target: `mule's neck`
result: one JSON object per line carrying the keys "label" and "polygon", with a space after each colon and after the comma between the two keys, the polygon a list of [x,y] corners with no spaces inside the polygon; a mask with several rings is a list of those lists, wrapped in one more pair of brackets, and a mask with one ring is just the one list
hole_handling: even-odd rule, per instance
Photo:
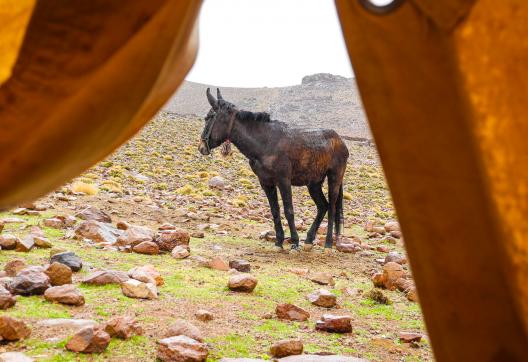
{"label": "mule's neck", "polygon": [[251,160],[255,160],[261,158],[265,153],[265,147],[268,143],[271,136],[271,123],[267,122],[249,121],[241,121],[235,117],[230,137],[231,141],[245,157]]}

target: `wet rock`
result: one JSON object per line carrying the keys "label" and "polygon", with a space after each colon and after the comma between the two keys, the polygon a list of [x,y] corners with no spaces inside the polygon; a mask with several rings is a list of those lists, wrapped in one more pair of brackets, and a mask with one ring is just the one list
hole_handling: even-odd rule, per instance
{"label": "wet rock", "polygon": [[304,346],[301,340],[297,339],[289,339],[285,340],[282,340],[275,343],[271,346],[270,350],[270,354],[274,357],[279,358],[294,355],[298,355],[302,354]]}
{"label": "wet rock", "polygon": [[45,290],[49,288],[50,284],[49,278],[43,271],[42,267],[29,267],[20,271],[13,279],[8,285],[7,288],[12,294],[28,296],[31,295],[39,295],[43,294]]}
{"label": "wet rock", "polygon": [[386,256],[384,261],[385,263],[394,262],[398,264],[402,265],[407,263],[407,260],[405,256],[397,252],[393,251],[394,252],[391,252]]}
{"label": "wet rock", "polygon": [[152,255],[156,255],[159,254],[159,248],[158,244],[155,243],[150,241],[144,241],[137,245],[132,248],[133,251],[140,254]]}
{"label": "wet rock", "polygon": [[103,329],[91,327],[86,327],[76,332],[66,345],[66,349],[74,352],[81,353],[99,353],[103,352],[107,348],[110,341],[110,335],[105,331]]}
{"label": "wet rock", "polygon": [[16,300],[12,294],[5,288],[2,286],[0,286],[0,310],[4,310],[9,308],[15,305],[16,304]]}
{"label": "wet rock", "polygon": [[50,278],[50,284],[53,286],[59,286],[73,283],[72,282],[72,271],[70,267],[64,264],[56,262],[51,263],[45,271],[46,275]]}
{"label": "wet rock", "polygon": [[116,245],[121,246],[135,246],[143,242],[153,242],[155,234],[152,230],[146,227],[120,222],[117,229],[122,230],[120,235],[117,240]]}
{"label": "wet rock", "polygon": [[106,223],[111,223],[112,221],[111,217],[105,212],[99,209],[92,206],[88,206],[75,215],[76,217],[81,219],[84,220],[91,220]]}
{"label": "wet rock", "polygon": [[335,282],[331,273],[323,272],[317,272],[319,273],[314,273],[309,276],[309,279],[314,282],[318,284],[325,285],[335,285]]}
{"label": "wet rock", "polygon": [[31,335],[31,331],[24,321],[13,318],[6,315],[0,315],[0,337],[8,341],[15,341],[27,338]]}
{"label": "wet rock", "polygon": [[228,264],[223,258],[219,256],[214,256],[208,263],[208,267],[212,269],[223,271],[227,271],[230,269]]}
{"label": "wet rock", "polygon": [[422,335],[417,333],[407,332],[400,332],[399,334],[399,338],[400,342],[404,343],[419,342],[421,341]]}
{"label": "wet rock", "polygon": [[203,343],[204,338],[199,328],[187,321],[182,319],[178,319],[171,325],[165,334],[165,337],[171,337],[176,336],[183,335]]}
{"label": "wet rock", "polygon": [[162,339],[158,343],[157,358],[164,362],[202,362],[206,360],[208,355],[208,350],[206,345],[186,336],[181,335]]}
{"label": "wet rock", "polygon": [[95,285],[99,285],[99,286],[103,285],[112,284],[120,284],[130,279],[127,273],[119,271],[109,270],[104,270],[98,271],[92,273],[86,277],[82,280],[82,284]]}
{"label": "wet rock", "polygon": [[56,286],[47,289],[44,294],[45,299],[51,302],[56,302],[62,304],[78,306],[84,305],[85,301],[84,297],[78,289],[74,285],[70,284],[64,284],[66,285]]}
{"label": "wet rock", "polygon": [[336,296],[327,290],[325,289],[320,289],[308,295],[307,298],[312,304],[323,307],[327,308],[331,308],[335,306],[337,304],[337,300]]}
{"label": "wet rock", "polygon": [[69,252],[64,252],[53,255],[50,259],[50,263],[52,263],[57,262],[68,266],[73,272],[77,272],[81,270],[82,266],[82,260],[73,252],[67,251]]}
{"label": "wet rock", "polygon": [[148,264],[143,266],[133,268],[130,270],[128,272],[129,277],[147,283],[152,283],[158,286],[164,285],[164,281],[161,275],[155,268],[153,265]]}
{"label": "wet rock", "polygon": [[214,314],[206,310],[200,309],[195,313],[195,317],[199,320],[204,322],[206,321],[210,321],[214,319]]}
{"label": "wet rock", "polygon": [[352,332],[351,316],[339,316],[326,314],[321,317],[321,319],[316,322],[316,330],[325,331],[335,333],[348,333]]}
{"label": "wet rock", "polygon": [[276,305],[276,314],[279,319],[289,320],[296,321],[306,321],[310,316],[309,312],[298,306],[288,303],[285,303]]}
{"label": "wet rock", "polygon": [[238,260],[233,260],[229,261],[229,268],[235,269],[240,272],[242,272],[249,273],[251,270],[251,266],[249,262],[245,260],[241,259],[236,259]]}
{"label": "wet rock", "polygon": [[242,292],[252,292],[255,288],[257,284],[257,279],[249,274],[239,274],[235,275],[232,275],[229,279],[228,283],[228,287],[230,290]]}
{"label": "wet rock", "polygon": [[46,238],[42,236],[33,236],[33,240],[36,246],[40,248],[51,248],[52,246],[52,244],[49,239]]}
{"label": "wet rock", "polygon": [[13,277],[15,276],[22,270],[27,267],[26,266],[25,261],[21,259],[13,259],[6,263],[4,267],[4,272],[5,270],[7,276]]}
{"label": "wet rock", "polygon": [[393,222],[389,222],[385,223],[384,227],[384,231],[388,232],[397,231],[401,231],[400,226],[398,222],[392,221]]}
{"label": "wet rock", "polygon": [[117,238],[123,233],[109,224],[93,220],[89,220],[81,222],[75,230],[75,234],[79,237],[89,239],[95,242],[100,243],[116,244]]}
{"label": "wet rock", "polygon": [[0,362],[33,362],[34,360],[23,353],[19,352],[6,352],[0,354]]}
{"label": "wet rock", "polygon": [[179,245],[174,248],[171,253],[172,257],[176,259],[183,259],[187,258],[190,254],[190,253],[187,247],[186,247]]}
{"label": "wet rock", "polygon": [[158,299],[158,293],[155,284],[149,283],[145,283],[135,279],[129,279],[129,280],[121,284],[121,288],[124,295],[132,298],[149,299]]}
{"label": "wet rock", "polygon": [[210,178],[208,182],[208,186],[211,188],[222,189],[224,189],[226,184],[224,178],[220,176],[215,176],[211,178]]}
{"label": "wet rock", "polygon": [[157,239],[157,242],[159,246],[160,250],[165,251],[171,252],[176,246],[188,246],[190,239],[190,234],[185,230],[180,228],[174,229],[161,231]]}
{"label": "wet rock", "polygon": [[4,234],[0,235],[0,246],[1,250],[14,250],[19,242],[20,240],[19,238],[13,235],[9,234]]}
{"label": "wet rock", "polygon": [[105,331],[112,337],[123,339],[128,339],[135,335],[143,335],[143,329],[133,317],[127,316],[120,316],[112,319],[106,323],[105,327]]}

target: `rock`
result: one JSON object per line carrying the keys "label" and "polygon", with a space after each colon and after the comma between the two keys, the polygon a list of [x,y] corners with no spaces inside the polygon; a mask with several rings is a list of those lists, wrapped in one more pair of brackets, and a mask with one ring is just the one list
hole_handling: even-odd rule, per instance
{"label": "rock", "polygon": [[74,319],[59,318],[55,319],[47,319],[38,321],[37,324],[38,326],[50,328],[58,328],[62,330],[67,329],[71,329],[75,331],[82,329],[86,327],[94,327],[98,324],[96,321],[88,319]]}
{"label": "rock", "polygon": [[0,354],[0,362],[33,362],[34,360],[23,353],[19,352],[6,352]]}
{"label": "rock", "polygon": [[172,230],[176,229],[176,226],[172,225],[174,224],[167,223],[165,223],[161,225],[158,229],[159,230]]}
{"label": "rock", "polygon": [[354,242],[348,243],[342,242],[338,242],[340,243],[336,243],[336,248],[339,252],[348,253],[355,253],[362,250],[361,246]]}
{"label": "rock", "polygon": [[384,231],[388,232],[397,231],[401,231],[400,226],[398,222],[392,221],[393,222],[389,222],[385,223],[384,227]]}
{"label": "rock", "polygon": [[33,295],[39,295],[43,294],[45,290],[49,288],[50,284],[49,278],[43,271],[42,267],[29,267],[20,271],[13,279],[8,285],[7,289],[13,294],[26,296]]}
{"label": "rock", "polygon": [[110,341],[110,335],[105,331],[103,329],[91,327],[86,327],[76,332],[66,345],[66,349],[74,352],[89,353],[100,353],[104,351],[107,347]]}
{"label": "rock", "polygon": [[47,289],[44,294],[45,299],[49,301],[69,305],[79,306],[84,305],[85,301],[84,297],[78,289],[74,285],[70,284],[64,284],[66,285],[56,286]]}
{"label": "rock", "polygon": [[397,252],[393,251],[394,252],[391,252],[386,256],[384,261],[385,263],[394,262],[398,264],[402,265],[407,263],[407,260],[405,256]]}
{"label": "rock", "polygon": [[130,279],[127,273],[119,271],[109,270],[104,270],[98,271],[92,273],[83,279],[82,282],[84,284],[93,285],[97,285],[102,286],[100,285],[115,284],[120,284]]}
{"label": "rock", "polygon": [[296,321],[306,321],[310,316],[309,312],[298,306],[288,303],[285,303],[276,305],[276,314],[279,319],[282,319]]}
{"label": "rock", "polygon": [[236,259],[238,260],[233,260],[229,261],[229,268],[235,269],[239,271],[240,272],[244,272],[248,273],[251,271],[251,267],[249,262],[245,260],[241,259]]}
{"label": "rock", "polygon": [[397,240],[393,237],[388,236],[380,240],[380,242],[391,244],[396,244],[397,242]]}
{"label": "rock", "polygon": [[200,309],[195,313],[195,317],[199,320],[204,322],[206,321],[210,321],[214,319],[214,317],[212,313],[206,310]]}
{"label": "rock", "polygon": [[13,277],[15,276],[22,270],[26,267],[24,260],[20,259],[13,259],[6,263],[4,267],[4,272],[5,270],[7,276]]}
{"label": "rock", "polygon": [[327,308],[331,308],[335,306],[337,304],[337,300],[336,296],[327,290],[325,289],[320,289],[308,295],[307,298],[312,304],[323,307]]}
{"label": "rock", "polygon": [[403,278],[399,278],[396,282],[396,286],[398,290],[404,292],[408,290],[410,288],[414,286],[414,284],[411,280]]}
{"label": "rock", "polygon": [[222,271],[228,271],[230,268],[226,261],[222,258],[219,256],[215,256],[209,261],[208,266],[209,268]]}
{"label": "rock", "polygon": [[32,235],[27,235],[20,239],[17,240],[17,244],[15,250],[19,252],[29,252],[35,245],[34,239]]}
{"label": "rock", "polygon": [[181,335],[162,339],[163,340],[158,341],[158,345],[157,358],[164,362],[202,362],[206,360],[208,355],[208,350],[206,345],[186,336]]}
{"label": "rock", "polygon": [[182,319],[178,319],[171,325],[165,334],[165,337],[171,337],[176,336],[183,335],[203,343],[204,338],[201,332],[198,327],[187,321]]}
{"label": "rock", "polygon": [[43,220],[43,225],[47,227],[59,229],[64,229],[66,226],[63,219],[62,219],[55,217],[54,218],[50,218],[46,219]]}
{"label": "rock", "polygon": [[383,270],[383,283],[385,287],[389,290],[395,290],[397,286],[397,280],[403,277],[405,273],[401,265],[394,262],[389,262],[384,265]]}
{"label": "rock", "polygon": [[203,238],[205,237],[205,233],[202,231],[196,231],[192,233],[191,236],[195,238]]}
{"label": "rock", "polygon": [[373,226],[375,227],[372,227],[372,232],[376,234],[384,234],[385,232],[385,231],[384,227],[377,226]]}
{"label": "rock", "polygon": [[379,289],[375,288],[371,290],[365,295],[365,296],[379,304],[382,304],[387,305],[392,304],[391,300]]}
{"label": "rock", "polygon": [[155,236],[154,232],[150,229],[146,227],[120,222],[118,225],[118,229],[123,230],[117,240],[116,245],[119,246],[135,246],[143,242],[153,242]]}
{"label": "rock", "polygon": [[305,354],[301,355],[296,355],[283,358],[279,359],[278,362],[369,362],[368,360],[354,357],[333,355],[314,355]]}
{"label": "rock", "polygon": [[129,280],[121,284],[121,288],[124,295],[132,298],[149,299],[158,299],[158,293],[155,284],[151,283],[145,283],[135,279],[129,279]]}
{"label": "rock", "polygon": [[16,319],[6,315],[0,315],[0,335],[4,340],[11,341],[15,341],[27,338],[31,335],[31,331],[24,321]]}
{"label": "rock", "polygon": [[50,259],[50,263],[52,263],[57,262],[68,266],[73,272],[77,272],[81,270],[82,266],[82,261],[74,252],[68,251],[64,252],[53,255]]}
{"label": "rock", "polygon": [[1,250],[14,250],[18,244],[20,240],[19,238],[13,235],[9,234],[2,234],[4,235],[0,235],[0,246]]}
{"label": "rock", "polygon": [[68,250],[65,249],[60,247],[52,247],[49,254],[50,256],[50,258],[55,255],[61,253],[68,251]]}
{"label": "rock", "polygon": [[174,229],[161,231],[157,239],[157,242],[159,246],[160,250],[169,252],[173,250],[177,246],[189,246],[190,236],[187,231],[180,228]]}
{"label": "rock", "polygon": [[2,225],[12,223],[25,223],[25,220],[20,218],[14,217],[9,217],[7,218],[1,219],[0,222]]}
{"label": "rock", "polygon": [[304,346],[300,339],[288,339],[286,340],[282,340],[275,343],[270,347],[270,352],[273,357],[279,358],[288,356],[293,355],[298,355],[302,354]]}
{"label": "rock", "polygon": [[153,265],[147,264],[147,265],[136,267],[128,271],[128,274],[131,278],[148,283],[150,282],[158,286],[164,285],[164,281],[161,275],[155,268]]}
{"label": "rock", "polygon": [[171,254],[173,258],[178,259],[183,259],[187,258],[190,254],[189,250],[186,247],[179,245],[172,250]]}
{"label": "rock", "polygon": [[106,323],[105,327],[105,331],[112,337],[123,339],[128,339],[135,335],[143,335],[143,330],[142,328],[133,317],[127,316],[120,316],[112,319]]}
{"label": "rock", "polygon": [[106,223],[111,223],[112,221],[111,217],[108,214],[101,210],[92,206],[88,206],[75,215],[76,217],[81,219],[84,220],[91,220]]}
{"label": "rock", "polygon": [[267,230],[260,233],[259,238],[261,240],[271,241],[275,241],[276,239],[275,232],[272,230]]}
{"label": "rock", "polygon": [[257,279],[249,274],[239,274],[235,275],[232,275],[229,279],[228,283],[228,287],[230,290],[244,292],[252,292],[255,288],[257,284]]}
{"label": "rock", "polygon": [[52,243],[47,238],[40,236],[33,235],[33,240],[36,246],[40,248],[50,248],[52,247]]}
{"label": "rock", "polygon": [[351,317],[349,316],[340,316],[324,314],[321,319],[316,322],[316,330],[318,330],[336,333],[348,333],[352,332]]}
{"label": "rock", "polygon": [[225,179],[220,176],[215,176],[211,178],[210,178],[208,182],[208,185],[210,188],[223,189],[225,188]]}
{"label": "rock", "polygon": [[400,239],[402,238],[402,234],[401,231],[391,231],[390,233],[391,237],[395,238],[396,239]]}
{"label": "rock", "polygon": [[4,222],[2,221],[0,221],[0,233],[3,231],[4,227]]}
{"label": "rock", "polygon": [[122,233],[121,231],[115,228],[110,224],[97,221],[93,220],[88,220],[80,223],[75,230],[75,234],[79,237],[89,239],[95,242],[100,243],[107,243],[112,245],[116,243],[118,238]]}
{"label": "rock", "polygon": [[400,332],[399,334],[399,338],[400,342],[407,343],[416,342],[420,342],[422,337],[422,335],[417,333],[407,332]]}
{"label": "rock", "polygon": [[379,273],[374,273],[371,278],[371,282],[372,281],[374,286],[376,287],[380,287],[380,288],[384,287],[385,278],[384,277],[383,273],[381,273],[377,272]]}
{"label": "rock", "polygon": [[2,286],[0,286],[0,310],[4,310],[9,308],[15,305],[16,304],[16,300],[12,294],[5,288]]}
{"label": "rock", "polygon": [[417,290],[415,286],[411,287],[406,291],[406,296],[409,301],[418,302],[418,297]]}
{"label": "rock", "polygon": [[309,276],[309,279],[314,282],[318,284],[325,285],[335,285],[335,282],[331,273],[323,272],[317,272],[319,273],[314,273]]}
{"label": "rock", "polygon": [[158,244],[155,243],[150,241],[144,241],[137,245],[132,248],[133,251],[137,253],[149,255],[155,255],[159,254],[159,248]]}
{"label": "rock", "polygon": [[46,275],[50,278],[50,284],[53,286],[59,286],[73,283],[72,282],[72,271],[70,267],[64,264],[58,262],[54,262],[49,265],[45,271]]}

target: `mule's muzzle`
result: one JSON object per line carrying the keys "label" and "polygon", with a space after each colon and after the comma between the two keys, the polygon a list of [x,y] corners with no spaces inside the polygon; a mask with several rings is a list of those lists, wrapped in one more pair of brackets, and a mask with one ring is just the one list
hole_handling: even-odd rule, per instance
{"label": "mule's muzzle", "polygon": [[199,152],[203,155],[208,155],[210,154],[210,150],[207,144],[204,140],[201,140],[199,145],[198,148]]}

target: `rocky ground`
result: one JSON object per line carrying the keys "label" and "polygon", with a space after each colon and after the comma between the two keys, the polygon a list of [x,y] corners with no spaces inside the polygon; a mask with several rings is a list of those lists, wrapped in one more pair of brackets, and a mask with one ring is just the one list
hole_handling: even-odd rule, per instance
{"label": "rocky ground", "polygon": [[[204,124],[198,118],[160,113],[141,133],[110,157],[60,189],[31,205],[0,213],[0,263],[2,267],[0,286],[0,352],[19,352],[38,361],[147,361],[156,360],[216,361],[231,357],[247,357],[266,360],[302,353],[302,357],[286,357],[283,361],[341,361],[335,354],[375,361],[427,361],[432,357],[410,273],[405,258],[402,239],[382,172],[373,147],[348,143],[351,155],[345,179],[345,236],[333,254],[323,254],[320,247],[298,254],[278,253],[273,250],[270,215],[266,199],[244,158],[237,151],[225,159],[217,152],[211,157],[199,156],[196,141]],[[302,235],[315,217],[315,207],[304,187],[294,190],[295,215]]]}

